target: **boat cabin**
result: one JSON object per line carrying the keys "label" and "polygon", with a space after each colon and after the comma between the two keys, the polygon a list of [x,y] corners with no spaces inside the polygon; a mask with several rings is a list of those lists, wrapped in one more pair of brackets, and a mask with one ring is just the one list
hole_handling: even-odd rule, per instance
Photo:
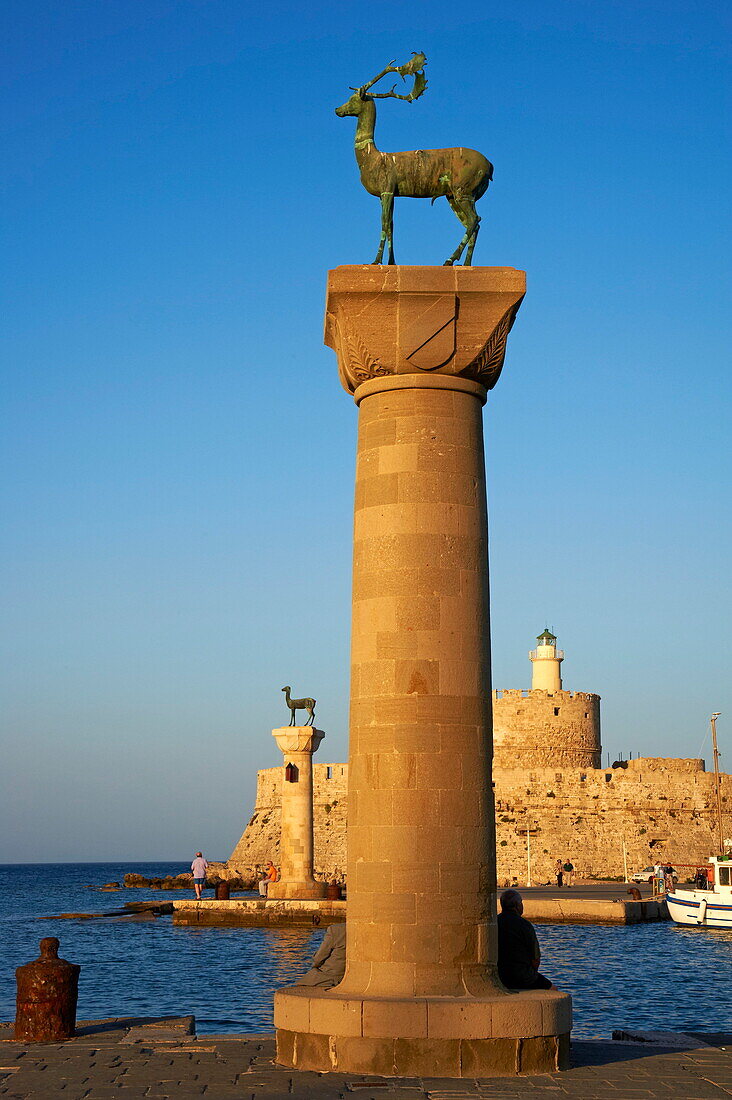
{"label": "boat cabin", "polygon": [[732,861],[728,860],[720,860],[716,857],[710,857],[708,862],[713,865],[714,871],[714,883],[713,887],[715,891],[724,892],[732,892]]}

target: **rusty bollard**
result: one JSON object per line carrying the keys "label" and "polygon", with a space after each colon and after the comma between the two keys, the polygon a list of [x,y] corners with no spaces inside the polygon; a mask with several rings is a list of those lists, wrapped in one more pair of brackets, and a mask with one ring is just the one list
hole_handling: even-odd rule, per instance
{"label": "rusty bollard", "polygon": [[40,958],[16,968],[17,991],[14,1039],[27,1042],[43,1042],[63,1040],[73,1038],[75,1034],[78,982],[81,967],[58,957],[59,940],[53,936],[40,940]]}
{"label": "rusty bollard", "polygon": [[225,880],[221,880],[216,884],[215,891],[215,896],[216,900],[230,900],[230,889],[229,882]]}
{"label": "rusty bollard", "polygon": [[327,884],[326,891],[326,900],[339,900],[342,896],[342,890],[340,885],[335,882]]}

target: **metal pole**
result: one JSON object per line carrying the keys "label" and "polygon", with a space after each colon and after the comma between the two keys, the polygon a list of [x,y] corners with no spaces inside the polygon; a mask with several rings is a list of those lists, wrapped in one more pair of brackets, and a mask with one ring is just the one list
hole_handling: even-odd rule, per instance
{"label": "metal pole", "polygon": [[532,887],[531,876],[531,858],[530,835],[530,828],[527,824],[527,886]]}
{"label": "metal pole", "polygon": [[719,766],[719,758],[720,754],[717,746],[716,725],[716,720],[720,715],[719,711],[710,717],[710,721],[712,734],[714,765],[718,835],[718,855],[720,858],[724,856],[724,842],[722,818],[721,789],[721,784]]}
{"label": "metal pole", "polygon": [[624,837],[622,839],[623,856],[624,876],[625,881],[627,884],[628,879],[627,856],[626,845]]}

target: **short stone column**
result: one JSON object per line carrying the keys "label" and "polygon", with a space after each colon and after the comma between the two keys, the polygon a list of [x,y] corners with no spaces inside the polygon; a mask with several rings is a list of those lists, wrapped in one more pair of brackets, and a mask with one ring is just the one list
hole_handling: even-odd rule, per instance
{"label": "short stone column", "polygon": [[347,964],[343,983],[329,991],[292,987],[275,995],[278,1062],[304,1069],[404,1076],[469,1077],[555,1070],[567,1064],[572,1000],[558,991],[508,994],[497,975],[494,801],[491,774],[492,738],[487,525],[482,408],[502,369],[507,337],[525,291],[525,273],[509,268],[343,267],[329,273],[326,342],[336,350],[341,380],[359,407],[354,540],[348,819]]}
{"label": "short stone column", "polygon": [[312,758],[324,736],[323,732],[308,726],[291,726],[274,729],[272,734],[283,756],[282,793],[281,804],[280,881],[269,884],[267,898],[309,899],[325,897],[326,886],[313,878],[314,855],[313,834],[313,781]]}

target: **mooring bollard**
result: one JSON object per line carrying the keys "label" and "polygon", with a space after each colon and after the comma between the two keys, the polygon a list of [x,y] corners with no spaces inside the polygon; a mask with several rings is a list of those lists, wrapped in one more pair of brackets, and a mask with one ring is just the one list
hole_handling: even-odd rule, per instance
{"label": "mooring bollard", "polygon": [[14,1039],[28,1042],[43,1042],[63,1040],[73,1038],[75,1034],[78,982],[81,967],[58,957],[59,940],[53,936],[40,940],[40,958],[16,968],[17,993]]}
{"label": "mooring bollard", "polygon": [[215,887],[215,896],[216,900],[230,900],[230,887],[228,881],[222,880],[217,883]]}
{"label": "mooring bollard", "polygon": [[326,899],[331,900],[339,900],[342,896],[342,890],[340,885],[335,882],[327,884],[326,891]]}

